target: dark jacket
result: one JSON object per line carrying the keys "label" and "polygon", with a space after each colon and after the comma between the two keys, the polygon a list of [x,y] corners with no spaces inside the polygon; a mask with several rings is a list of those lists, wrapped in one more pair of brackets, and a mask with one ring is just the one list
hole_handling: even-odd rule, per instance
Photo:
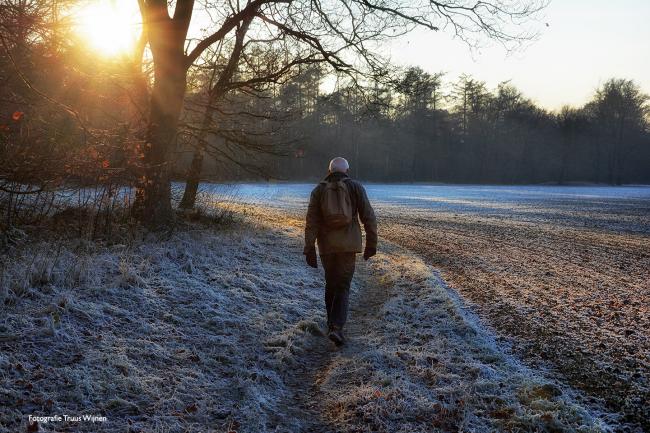
{"label": "dark jacket", "polygon": [[376,248],[377,242],[377,227],[375,215],[367,197],[364,187],[344,173],[335,172],[328,175],[324,181],[338,180],[343,179],[348,186],[354,211],[352,223],[345,227],[336,229],[326,228],[322,222],[320,199],[324,186],[321,182],[312,191],[306,217],[304,253],[314,250],[316,240],[320,255],[325,254],[343,252],[362,252],[362,239],[359,220],[363,223],[366,236],[366,248]]}

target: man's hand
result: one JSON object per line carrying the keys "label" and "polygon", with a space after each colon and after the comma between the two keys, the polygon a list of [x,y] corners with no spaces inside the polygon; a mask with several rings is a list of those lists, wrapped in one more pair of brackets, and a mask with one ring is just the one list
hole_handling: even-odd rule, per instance
{"label": "man's hand", "polygon": [[376,248],[366,247],[363,255],[364,260],[368,260],[371,256],[372,257],[376,255]]}
{"label": "man's hand", "polygon": [[317,262],[316,250],[312,250],[305,253],[306,260],[307,264],[311,267],[316,268],[318,267]]}

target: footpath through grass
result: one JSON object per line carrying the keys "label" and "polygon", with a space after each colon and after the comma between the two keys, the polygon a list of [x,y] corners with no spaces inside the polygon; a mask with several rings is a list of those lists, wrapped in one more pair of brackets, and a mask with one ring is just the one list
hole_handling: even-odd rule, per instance
{"label": "footpath through grass", "polygon": [[102,416],[106,421],[40,421],[38,431],[111,432],[137,431],[177,432],[428,431],[607,431],[606,423],[577,403],[573,392],[530,371],[495,346],[488,333],[466,316],[432,269],[404,250],[384,244],[380,255],[367,263],[360,260],[352,297],[348,347],[334,349],[323,335],[324,321],[322,274],[303,265],[300,224],[271,218],[218,231],[201,225],[188,225],[168,236],[149,236],[125,246],[73,240],[58,242],[41,241],[22,244],[3,257],[0,334],[0,432],[28,431],[28,416]]}

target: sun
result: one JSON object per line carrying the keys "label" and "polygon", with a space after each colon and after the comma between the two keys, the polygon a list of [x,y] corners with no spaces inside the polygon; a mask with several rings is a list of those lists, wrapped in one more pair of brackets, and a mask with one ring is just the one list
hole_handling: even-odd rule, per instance
{"label": "sun", "polygon": [[76,31],[91,49],[97,50],[101,55],[110,56],[128,55],[132,53],[141,31],[140,16],[136,2],[132,0],[93,0],[79,7],[75,14],[75,23]]}

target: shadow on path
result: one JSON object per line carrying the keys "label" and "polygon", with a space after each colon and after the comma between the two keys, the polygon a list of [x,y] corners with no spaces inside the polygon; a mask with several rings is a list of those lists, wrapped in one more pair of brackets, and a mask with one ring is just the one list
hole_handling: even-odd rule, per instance
{"label": "shadow on path", "polygon": [[[345,333],[347,340],[343,347],[338,348],[327,339],[325,329],[320,329],[318,335],[314,335],[296,358],[296,368],[292,371],[286,372],[285,384],[289,388],[291,396],[284,404],[287,413],[278,414],[278,419],[270,420],[279,424],[287,424],[287,417],[295,420],[292,427],[301,432],[326,433],[342,431],[340,427],[327,411],[327,398],[330,397],[331,390],[324,389],[324,384],[337,364],[352,361],[369,348],[368,334],[378,329],[379,317],[378,313],[390,294],[387,288],[370,282],[371,275],[367,265],[359,254],[350,300],[350,308]],[[323,299],[323,316],[325,314]],[[286,418],[281,421],[280,416]]]}

